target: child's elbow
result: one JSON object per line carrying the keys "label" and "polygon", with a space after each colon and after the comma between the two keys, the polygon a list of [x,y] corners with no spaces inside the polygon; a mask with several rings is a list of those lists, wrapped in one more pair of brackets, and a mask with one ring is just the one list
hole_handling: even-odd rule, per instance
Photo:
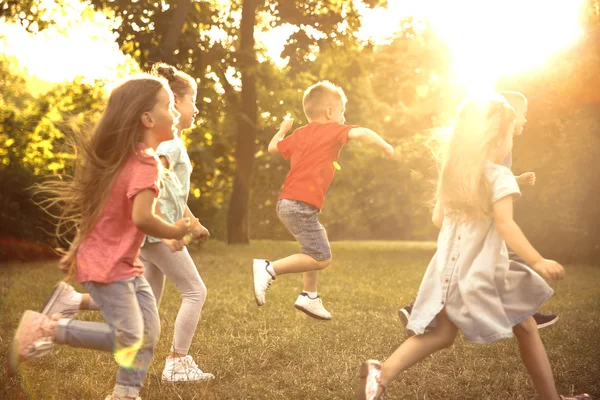
{"label": "child's elbow", "polygon": [[277,150],[277,146],[269,146],[268,149],[268,153],[272,155],[275,155],[279,153],[278,148]]}
{"label": "child's elbow", "polygon": [[132,215],[132,221],[135,227],[139,229],[140,231],[145,232],[150,224],[150,219],[151,221],[150,215],[148,215],[141,213],[135,213],[135,211]]}
{"label": "child's elbow", "polygon": [[442,217],[435,215],[433,215],[432,218],[432,222],[438,229],[442,229],[441,228],[443,224],[443,215]]}

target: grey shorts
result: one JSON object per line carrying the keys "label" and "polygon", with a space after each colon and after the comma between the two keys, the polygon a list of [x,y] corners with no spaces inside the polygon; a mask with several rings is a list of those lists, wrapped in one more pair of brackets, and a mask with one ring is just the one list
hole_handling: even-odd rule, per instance
{"label": "grey shorts", "polygon": [[280,220],[301,246],[301,252],[310,256],[319,261],[327,260],[331,258],[331,250],[325,229],[318,219],[319,210],[314,206],[304,202],[286,199],[282,199],[277,202],[277,213]]}

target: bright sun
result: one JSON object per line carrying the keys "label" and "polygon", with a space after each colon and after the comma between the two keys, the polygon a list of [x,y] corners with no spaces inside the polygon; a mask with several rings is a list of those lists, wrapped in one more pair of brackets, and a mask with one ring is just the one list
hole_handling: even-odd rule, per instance
{"label": "bright sun", "polygon": [[500,1],[478,0],[413,0],[409,1],[388,1],[388,9],[362,10],[365,15],[363,35],[381,41],[390,35],[389,27],[396,20],[410,16],[430,21],[436,33],[448,43],[452,56],[452,68],[458,81],[469,91],[492,90],[499,77],[527,69],[539,67],[556,51],[576,40],[583,33],[579,21],[583,0],[504,0]]}
{"label": "bright sun", "polygon": [[[385,43],[394,33],[401,19],[411,16],[418,20],[429,20],[439,36],[447,42],[452,55],[452,67],[457,81],[468,91],[492,89],[500,76],[531,68],[541,67],[553,53],[577,39],[583,31],[578,21],[583,0],[402,0],[388,1],[388,7],[369,9],[359,1],[354,1],[363,16],[363,28],[356,34],[361,39],[371,39],[376,43]],[[6,46],[2,51],[17,56],[22,64],[33,74],[50,81],[60,81],[80,75],[89,79],[104,78],[112,79],[117,72],[116,65],[125,62],[125,58],[117,49],[110,31],[110,23],[98,12],[92,21],[69,21],[71,26],[65,29],[64,35],[53,30],[34,36],[27,36],[14,25],[5,24],[0,27],[0,36],[6,35]],[[271,32],[259,33],[257,38],[267,50],[267,54],[281,65],[286,62],[278,58],[286,39],[297,27],[285,26]],[[82,4],[77,0],[68,0],[74,10],[79,10]]]}

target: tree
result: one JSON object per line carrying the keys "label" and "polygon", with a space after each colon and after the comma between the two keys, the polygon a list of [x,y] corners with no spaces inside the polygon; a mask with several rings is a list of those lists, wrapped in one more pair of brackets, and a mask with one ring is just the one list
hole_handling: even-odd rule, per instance
{"label": "tree", "polygon": [[0,191],[0,236],[39,241],[53,242],[52,237],[53,226],[41,209],[32,201],[30,188],[41,176],[57,173],[69,173],[73,156],[65,146],[65,136],[73,129],[84,131],[92,125],[98,116],[103,103],[102,89],[97,85],[87,85],[75,82],[56,85],[46,93],[37,97],[32,96],[27,85],[30,78],[17,72],[19,69],[14,60],[2,57],[0,61]]}

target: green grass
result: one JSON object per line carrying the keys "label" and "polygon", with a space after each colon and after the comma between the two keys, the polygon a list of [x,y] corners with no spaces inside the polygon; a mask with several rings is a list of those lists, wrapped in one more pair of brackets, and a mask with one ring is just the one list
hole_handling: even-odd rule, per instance
{"label": "green grass", "polygon": [[[320,293],[334,318],[329,322],[316,321],[297,311],[293,305],[301,286],[301,276],[280,276],[267,294],[267,302],[262,308],[256,307],[251,288],[251,258],[256,257],[279,258],[298,250],[295,243],[262,241],[246,246],[227,246],[216,241],[191,251],[208,289],[208,296],[190,353],[203,369],[216,375],[216,380],[209,383],[167,385],[160,383],[160,376],[173,334],[173,326],[181,296],[169,282],[160,308],[162,335],[141,394],[144,400],[155,399],[349,399],[354,397],[359,363],[368,358],[384,359],[407,337],[397,316],[397,309],[413,299],[433,251],[431,243],[388,242],[333,242],[334,263],[320,275]],[[388,389],[387,399],[532,399],[536,396],[520,358],[515,339],[487,345],[474,345],[459,337],[453,347],[433,355],[400,376]],[[563,393],[582,392],[600,396],[600,266],[567,266],[567,279],[553,285],[556,296],[542,309],[561,315],[558,323],[541,331],[559,390]],[[18,377],[10,379],[0,374],[0,399],[101,399],[113,389],[116,366],[110,354],[57,345],[52,355],[25,363]],[[38,310],[62,275],[52,263],[14,264],[0,267],[0,354],[4,357],[21,314],[26,309]],[[99,313],[86,311],[79,314],[80,319],[101,320]]]}

